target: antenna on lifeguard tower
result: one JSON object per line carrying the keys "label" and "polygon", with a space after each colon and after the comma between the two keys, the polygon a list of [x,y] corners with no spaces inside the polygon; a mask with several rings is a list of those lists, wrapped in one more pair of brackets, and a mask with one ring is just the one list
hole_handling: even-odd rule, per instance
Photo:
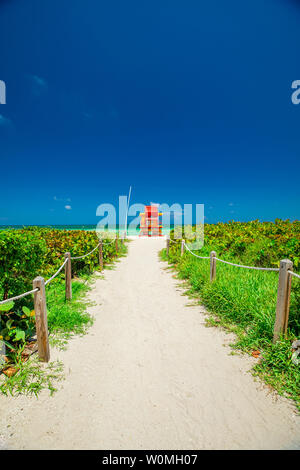
{"label": "antenna on lifeguard tower", "polygon": [[127,209],[126,213],[125,228],[125,237],[127,237],[127,224],[128,212],[130,200],[131,192],[132,187],[130,185],[128,198]]}

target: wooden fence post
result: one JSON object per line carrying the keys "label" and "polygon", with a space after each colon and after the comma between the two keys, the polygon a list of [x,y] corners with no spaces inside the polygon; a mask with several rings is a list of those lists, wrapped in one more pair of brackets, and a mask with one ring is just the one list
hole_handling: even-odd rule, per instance
{"label": "wooden fence post", "polygon": [[99,247],[99,261],[100,269],[102,272],[103,268],[103,242],[104,241],[100,240]]}
{"label": "wooden fence post", "polygon": [[118,236],[116,236],[115,242],[116,256],[118,255]]}
{"label": "wooden fence post", "polygon": [[280,261],[278,288],[277,296],[276,315],[274,327],[273,344],[277,341],[282,333],[286,334],[288,324],[289,310],[290,301],[291,281],[291,276],[287,271],[293,269],[293,262],[287,259],[285,259]]}
{"label": "wooden fence post", "polygon": [[211,251],[210,254],[210,281],[214,281],[216,277],[216,253],[215,251]]}
{"label": "wooden fence post", "polygon": [[167,258],[169,256],[169,252],[170,240],[171,239],[167,238],[166,243],[166,250]]}
{"label": "wooden fence post", "polygon": [[48,337],[47,307],[46,306],[45,283],[44,278],[38,275],[33,281],[33,287],[34,289],[38,288],[39,290],[34,293],[34,305],[36,328],[37,339],[38,347],[38,354],[40,361],[44,362],[48,362],[50,358],[49,342]]}
{"label": "wooden fence post", "polygon": [[185,248],[185,243],[184,239],[182,239],[181,244],[181,256],[183,256]]}
{"label": "wooden fence post", "polygon": [[71,300],[72,298],[72,276],[71,259],[71,255],[68,251],[66,254],[65,252],[65,259],[68,259],[68,261],[65,266],[65,296],[66,300]]}

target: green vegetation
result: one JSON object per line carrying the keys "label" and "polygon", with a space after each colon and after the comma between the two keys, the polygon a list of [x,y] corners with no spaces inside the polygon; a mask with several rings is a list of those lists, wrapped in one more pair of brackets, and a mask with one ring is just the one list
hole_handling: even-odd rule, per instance
{"label": "green vegetation", "polygon": [[[70,251],[73,256],[79,256],[91,251],[99,242],[95,232],[56,230],[32,227],[20,230],[9,230],[0,232],[0,299],[6,299],[32,289],[32,279],[38,275],[42,275],[47,279],[56,271],[63,261],[65,252]],[[0,339],[6,346],[6,362],[0,363],[0,371],[13,370],[12,375],[6,378],[2,375],[0,381],[0,392],[5,393],[37,393],[46,387],[53,393],[54,389],[53,382],[61,376],[61,365],[52,363],[46,368],[41,368],[37,361],[27,361],[27,356],[23,354],[25,348],[34,344],[33,338],[35,334],[35,315],[32,295],[16,301],[0,305]],[[92,318],[86,311],[87,304],[84,297],[90,286],[91,276],[93,272],[99,268],[98,249],[84,260],[73,260],[72,265],[72,273],[74,277],[72,284],[72,301],[65,302],[65,293],[64,270],[46,288],[48,325],[50,334],[50,343],[62,348],[67,341],[73,334],[84,334],[87,328],[92,322]],[[123,256],[126,252],[126,247],[119,244],[119,249],[117,254],[115,243],[104,239],[103,250],[104,267],[110,267],[117,256]]]}
{"label": "green vegetation", "polygon": [[16,374],[9,377],[4,381],[0,380],[0,392],[5,395],[10,395],[14,396],[19,394],[28,395],[33,395],[37,396],[44,389],[48,389],[51,396],[57,389],[55,386],[56,383],[64,379],[63,368],[63,364],[59,361],[52,362],[48,363],[46,368],[39,362],[37,357],[34,358],[26,362],[24,362],[21,357],[15,364],[17,370]]}
{"label": "green vegetation", "polygon": [[84,297],[90,287],[90,280],[88,277],[85,283],[80,279],[72,282],[72,301],[65,302],[65,287],[64,282],[60,281],[53,284],[46,293],[47,297],[48,321],[48,325],[50,332],[54,335],[55,343],[61,345],[74,334],[84,334],[88,326],[90,326],[92,322],[91,316],[86,312],[87,302]]}
{"label": "green vegetation", "polygon": [[38,231],[29,230],[14,230],[0,231],[0,299],[5,299],[32,289],[32,281],[35,276],[43,272],[43,265],[47,252],[46,242]]}
{"label": "green vegetation", "polygon": [[[38,275],[42,275],[47,279],[59,268],[63,261],[65,252],[71,252],[71,256],[79,256],[88,253],[98,244],[99,240],[94,231],[69,230],[60,230],[36,227],[29,227],[18,230],[6,230],[0,231],[0,299],[5,299],[32,289],[32,280]],[[80,260],[75,260],[72,264],[73,277],[94,271],[99,266],[97,250],[87,258]],[[103,255],[104,263],[109,263],[116,255],[115,243],[107,243],[103,245]],[[22,303],[26,305],[26,299]]]}
{"label": "green vegetation", "polygon": [[[249,353],[259,350],[260,354],[258,362],[253,371],[279,392],[294,399],[300,409],[300,367],[292,362],[291,342],[300,335],[300,281],[294,278],[292,282],[291,303],[287,336],[276,343],[272,343],[276,307],[278,274],[274,272],[258,271],[243,269],[217,262],[217,278],[212,284],[209,279],[209,260],[199,260],[186,251],[182,258],[180,254],[180,240],[170,244],[168,261],[176,267],[179,278],[188,280],[190,285],[190,293],[198,296],[211,314],[207,325],[220,325],[234,332],[237,336],[237,340],[233,347]],[[231,222],[227,224],[205,225],[205,243],[203,248],[195,253],[201,256],[208,256],[213,249],[223,259],[241,264],[270,267],[279,267],[279,259],[290,258],[298,267],[300,256],[300,222],[278,221],[274,223],[261,223],[257,221],[246,223]],[[161,256],[166,260],[166,253],[164,249]]]}

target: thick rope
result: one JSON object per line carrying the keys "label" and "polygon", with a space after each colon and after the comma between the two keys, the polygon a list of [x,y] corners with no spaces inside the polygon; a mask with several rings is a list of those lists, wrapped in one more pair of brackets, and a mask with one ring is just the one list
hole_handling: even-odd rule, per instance
{"label": "thick rope", "polygon": [[233,263],[220,259],[216,257],[215,258],[215,259],[226,264],[227,264],[238,267],[243,268],[258,270],[269,271],[274,271],[278,272],[279,270],[279,268],[269,268],[257,267],[242,265],[237,264]]}
{"label": "thick rope", "polygon": [[293,276],[300,279],[300,275],[292,271],[288,270],[288,273]]}
{"label": "thick rope", "polygon": [[[243,268],[258,270],[267,271],[273,271],[278,272],[279,270],[279,268],[269,268],[257,267],[242,265],[237,264],[226,261],[215,257],[215,259],[226,264],[227,264],[238,267]],[[203,257],[196,254],[191,251],[184,241],[184,245],[187,250],[194,256],[200,259],[210,259],[210,257]],[[296,274],[291,271],[288,271],[294,275]],[[297,275],[295,276],[300,278],[300,276],[298,275]]]}
{"label": "thick rope", "polygon": [[[0,305],[5,304],[9,302],[17,300],[34,293],[38,291],[39,289],[40,288],[36,288],[32,290],[5,300],[1,301],[0,300]],[[45,282],[45,286],[51,282],[60,272],[68,261],[68,259],[67,258],[64,262],[53,276],[46,281]]]}
{"label": "thick rope", "polygon": [[86,254],[81,256],[75,257],[71,257],[71,260],[75,260],[82,259],[88,256],[94,252],[100,245],[101,242],[99,242],[99,243],[93,250]]}
{"label": "thick rope", "polygon": [[[115,241],[116,239],[117,238],[112,239],[111,241],[105,242],[102,241],[103,244],[109,244]],[[117,239],[119,240],[122,240],[122,238]]]}
{"label": "thick rope", "polygon": [[[109,244],[115,241],[117,239],[115,238],[110,241],[108,242],[103,242],[103,241],[102,239],[99,243],[93,250],[86,254],[81,256],[75,257],[71,257],[71,260],[75,260],[82,259],[90,255],[91,254],[100,246],[102,240],[102,244]],[[119,240],[121,240],[120,238]]]}
{"label": "thick rope", "polygon": [[0,301],[0,305],[5,304],[12,301],[17,300],[24,297],[34,293],[38,291],[39,289],[40,288],[36,288],[32,290],[19,295],[2,301]]}
{"label": "thick rope", "polygon": [[51,282],[60,272],[66,264],[68,262],[68,258],[66,258],[64,262],[53,276],[46,281],[45,282],[45,286]]}
{"label": "thick rope", "polygon": [[184,245],[189,252],[194,256],[200,259],[210,259],[210,257],[206,257],[200,256],[192,252],[186,244],[184,241]]}
{"label": "thick rope", "polygon": [[[38,291],[39,289],[40,288],[36,288],[32,290],[5,300],[0,301],[0,305],[4,304],[17,300],[34,293]],[[68,261],[67,257],[64,262],[56,272],[56,273],[52,276],[46,281],[45,282],[45,286],[49,284],[61,271]],[[81,256],[75,257],[71,257],[71,260],[75,260],[82,259],[88,256],[94,252],[100,245],[101,241],[99,243],[93,250],[86,254]],[[102,241],[103,244],[106,244],[111,243],[117,239],[114,239],[109,242],[104,242]]]}

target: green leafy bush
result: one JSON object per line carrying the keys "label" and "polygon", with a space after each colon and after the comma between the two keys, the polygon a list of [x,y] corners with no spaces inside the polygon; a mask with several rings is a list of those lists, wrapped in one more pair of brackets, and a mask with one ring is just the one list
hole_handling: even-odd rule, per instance
{"label": "green leafy bush", "polygon": [[41,271],[44,262],[44,258],[47,251],[46,242],[40,236],[38,232],[27,230],[4,230],[0,232],[0,299],[5,299],[26,291],[32,289],[32,281]]}
{"label": "green leafy bush", "polygon": [[[30,227],[18,230],[6,230],[0,231],[0,300],[15,296],[32,289],[32,281],[36,276],[41,275],[46,279],[52,276],[64,261],[65,252],[71,252],[71,256],[81,256],[93,250],[98,245],[99,240],[95,232],[78,230],[55,230],[50,228]],[[33,296],[28,296],[16,301],[0,306],[0,340],[5,341],[10,348],[17,348],[25,342],[33,335],[35,328],[35,323],[33,307]],[[69,305],[63,305],[64,299],[64,285],[60,282],[64,275],[64,269],[61,273],[46,289],[49,302],[49,326],[53,331],[59,329],[74,331],[90,321],[89,317],[84,315],[82,303],[80,309],[78,301],[74,309]],[[83,259],[72,261],[72,277],[90,273],[99,268],[99,253],[97,249],[91,255]],[[117,255],[115,241],[105,239],[103,245],[103,255],[104,265],[110,263],[121,251],[121,244]],[[74,295],[76,299],[76,292],[85,290],[83,285],[73,282]]]}
{"label": "green leafy bush", "polygon": [[33,335],[35,331],[35,326],[34,311],[30,310],[28,307],[24,306],[20,309],[14,309],[14,302],[10,302],[6,304],[0,305],[0,338],[11,350],[13,347],[12,345],[23,343]]}

